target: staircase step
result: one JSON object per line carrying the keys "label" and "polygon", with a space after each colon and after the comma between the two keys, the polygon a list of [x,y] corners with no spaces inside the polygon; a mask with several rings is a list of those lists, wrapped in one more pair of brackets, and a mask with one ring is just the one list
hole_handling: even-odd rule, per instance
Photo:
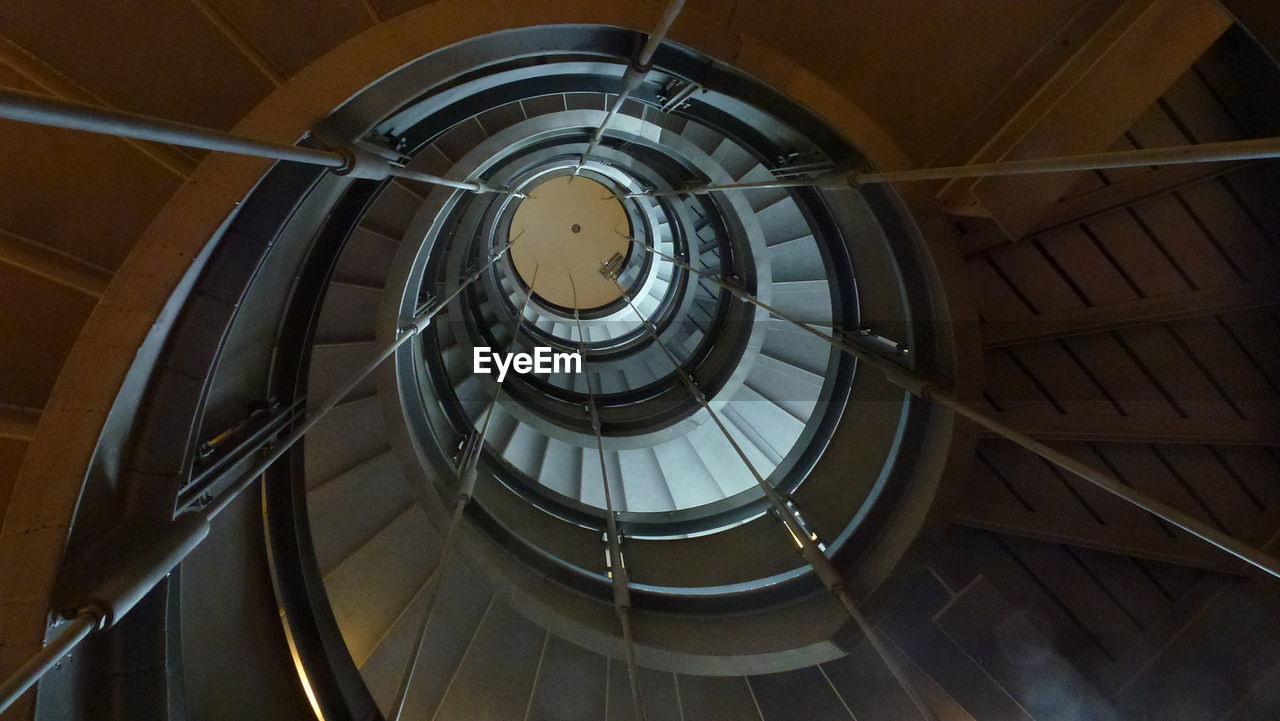
{"label": "staircase step", "polygon": [[936,625],[984,673],[1004,687],[1000,696],[1009,695],[1036,721],[1070,721],[1081,718],[1102,721],[1121,721],[1121,717],[1111,705],[1053,645],[1027,613],[1019,610],[986,578],[979,576],[934,617]]}
{"label": "staircase step", "polygon": [[809,226],[794,199],[787,197],[757,212],[756,217],[766,240],[766,244],[770,246],[810,234]]}
{"label": "staircase step", "polygon": [[[673,674],[641,667],[639,671],[639,682],[646,719],[681,719],[681,711]],[[604,718],[608,721],[632,721],[636,718],[628,673],[625,663],[613,658],[608,658],[608,712]]]}
{"label": "staircase step", "polygon": [[724,497],[724,493],[710,473],[687,437],[680,437],[659,445],[653,449],[670,492],[678,506],[682,508],[701,505],[719,500]]}
{"label": "staircase step", "polygon": [[[756,486],[754,478],[739,456],[714,422],[708,421],[687,436],[705,466],[716,481],[725,497]],[[758,451],[754,460],[762,474],[768,476],[765,472],[771,470],[767,463],[760,463]],[[752,444],[748,441],[743,449],[751,459]]]}
{"label": "staircase step", "polygon": [[[547,449],[548,437],[523,423],[517,423],[509,436],[509,440],[503,454],[506,461],[523,473],[533,478],[537,478]],[[496,440],[491,434],[491,439]]]}
{"label": "staircase step", "polygon": [[[784,188],[760,188],[762,189],[747,190],[743,192],[753,210],[758,212],[764,208],[776,203],[787,197],[788,191]],[[757,165],[745,175],[738,179],[738,183],[751,183],[772,181],[776,178],[769,169],[762,165]]]}
{"label": "staircase step", "polygon": [[814,409],[822,390],[823,380],[821,376],[767,355],[761,354],[757,358],[745,382],[747,386],[784,410],[798,420],[807,422]]}
{"label": "staircase step", "polygon": [[[376,704],[385,716],[389,716],[403,674],[412,651],[423,615],[427,612],[431,594],[430,589],[424,583],[415,594],[370,654],[364,659],[354,659]],[[424,649],[421,654],[425,655],[429,652]]]}
{"label": "staircase step", "polygon": [[524,718],[548,632],[523,617],[504,602],[495,602],[486,615],[455,672],[450,686],[444,696],[437,712],[431,717],[437,721],[507,721]]}
{"label": "staircase step", "polygon": [[481,113],[478,117],[479,122],[489,136],[496,134],[502,130],[524,120],[525,115],[518,101],[514,101]]}
{"label": "staircase step", "polygon": [[304,439],[306,470],[309,487],[313,487],[382,453],[389,445],[380,403],[375,396],[335,407],[317,422]]}
{"label": "staircase step", "polygon": [[[481,630],[482,622],[500,603],[493,600],[492,594],[475,572],[452,555],[443,571],[439,592],[434,603],[424,639],[423,650],[406,698],[403,719],[431,719],[439,708],[456,673]],[[397,683],[402,669],[395,669]]]}
{"label": "staircase step", "polygon": [[831,326],[832,314],[829,286],[826,280],[809,280],[811,281],[775,282],[773,286],[772,305],[793,320],[818,325]]}
{"label": "staircase step", "polygon": [[425,551],[434,547],[437,541],[424,512],[415,504],[409,506],[396,518],[325,577],[325,587],[342,635],[353,658],[362,659],[370,655],[387,630],[392,626],[426,577],[434,561],[434,554]]}
{"label": "staircase step", "polygon": [[822,719],[826,721],[836,721],[840,719],[855,721],[855,717],[849,710],[846,700],[840,696],[819,667],[812,666],[785,672],[748,677],[763,721],[799,721],[803,719]]}
{"label": "staircase step", "polygon": [[674,509],[675,505],[667,480],[652,448],[624,449],[616,453],[621,471],[621,479],[625,493],[626,510],[637,512],[657,512]]}
{"label": "staircase step", "polygon": [[789,365],[818,376],[825,375],[831,352],[830,344],[818,337],[783,321],[772,321],[762,347],[762,353]]}
{"label": "staircase step", "polygon": [[745,150],[734,142],[726,139],[716,149],[711,158],[723,167],[729,176],[734,179],[741,178],[754,167],[760,163]]}
{"label": "staircase step", "polygon": [[389,450],[308,491],[307,508],[316,559],[322,574],[327,573],[399,515],[413,499],[392,451]]}
{"label": "staircase step", "polygon": [[807,235],[770,246],[768,256],[773,282],[826,280],[826,272],[821,254],[813,235]]}
{"label": "staircase step", "polygon": [[753,443],[768,456],[775,465],[788,453],[804,429],[804,423],[798,420],[783,408],[761,395],[745,384],[724,409],[736,416],[735,423],[739,430],[752,439]]}
{"label": "staircase step", "polygon": [[[357,343],[313,346],[311,355],[307,391],[309,397],[319,400],[325,399],[341,385],[349,381],[352,376],[375,356],[376,347],[373,342]],[[370,373],[355,386],[344,400],[355,400],[373,395],[376,391],[376,373]]]}
{"label": "staircase step", "polygon": [[537,477],[541,484],[567,497],[575,499],[580,497],[582,473],[582,449],[557,439],[550,438]]}
{"label": "staircase step", "polygon": [[334,279],[380,288],[384,285],[399,245],[395,240],[371,231],[366,228],[356,228],[346,242],[334,271]]}
{"label": "staircase step", "polygon": [[699,123],[689,122],[681,133],[681,136],[709,155],[714,152],[723,140],[723,136],[717,132]]}
{"label": "staircase step", "polygon": [[[583,448],[582,469],[583,469],[580,500],[584,503],[600,508],[605,508],[604,486],[602,482],[598,449],[594,447]],[[615,511],[627,511],[625,495],[621,486],[622,471],[616,452],[606,450],[604,459],[611,493]]]}
{"label": "staircase step", "polygon": [[474,117],[458,123],[444,132],[433,144],[437,148],[447,157],[456,163],[459,160],[489,137],[485,129]]}
{"label": "staircase step", "polygon": [[375,337],[375,323],[377,311],[382,298],[380,290],[354,285],[334,283],[327,288],[323,306],[316,328],[315,336],[318,343],[354,342],[369,341]]}
{"label": "staircase step", "polygon": [[[953,599],[953,593],[927,570],[920,570],[900,589],[877,626],[896,652],[916,687],[935,706],[959,706],[971,718],[998,721],[1030,721],[1025,711],[938,627],[934,619]],[[856,714],[873,713],[856,693],[865,690],[868,684],[879,684],[884,690],[887,710],[900,709],[899,714],[915,713],[910,701],[863,636],[851,632],[846,639],[837,641],[849,654],[846,661],[826,665],[834,683],[850,701]],[[848,687],[853,693],[843,692]]]}
{"label": "staircase step", "polygon": [[418,208],[422,203],[421,198],[399,182],[387,182],[362,219],[360,224],[382,235],[396,239],[403,238]]}
{"label": "staircase step", "polygon": [[558,721],[599,721],[605,717],[606,659],[553,635],[548,640],[526,719],[554,719]]}
{"label": "staircase step", "polygon": [[684,719],[703,721],[748,721],[761,719],[750,685],[746,678],[734,676],[699,676],[678,674],[677,685],[681,699]]}

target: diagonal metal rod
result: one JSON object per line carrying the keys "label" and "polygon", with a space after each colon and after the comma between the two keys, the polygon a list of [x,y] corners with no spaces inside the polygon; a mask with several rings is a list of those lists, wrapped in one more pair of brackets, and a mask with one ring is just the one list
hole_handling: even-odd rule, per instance
{"label": "diagonal metal rod", "polygon": [[595,401],[594,383],[585,366],[585,337],[581,323],[573,276],[568,274],[573,294],[575,324],[577,328],[579,356],[584,358],[582,371],[586,378],[587,390],[587,408],[591,425],[595,436],[606,508],[606,531],[609,554],[609,575],[611,579],[615,612],[619,620],[623,636],[624,654],[636,720],[642,721],[646,719],[639,682],[639,673],[634,651],[634,640],[630,620],[631,601],[629,587],[629,574],[622,555],[620,534],[617,525],[609,482],[599,414]]}
{"label": "diagonal metal rod", "polygon": [[610,197],[617,199],[668,197],[705,194],[738,190],[802,187],[816,187],[835,190],[849,187],[842,178],[822,176],[818,178],[806,178],[784,179],[720,185],[706,185],[674,190],[650,191],[616,194]]}
{"label": "diagonal metal rod", "polygon": [[1076,459],[1002,423],[981,410],[960,400],[927,377],[864,347],[793,318],[747,293],[736,285],[709,271],[698,269],[680,259],[660,252],[631,237],[640,247],[685,269],[706,278],[744,302],[750,303],[774,316],[824,340],[831,345],[882,373],[889,382],[922,399],[933,400],[1057,466],[1227,552],[1276,578],[1280,578],[1280,561],[1263,551],[1226,534],[1154,497],[1132,488],[1113,476]]}
{"label": "diagonal metal rod", "polygon": [[614,280],[627,304],[647,331],[654,344],[661,350],[673,367],[675,374],[701,408],[705,410],[748,470],[799,548],[803,557],[827,589],[841,604],[921,715],[927,721],[938,721],[936,716],[910,680],[885,641],[857,606],[847,588],[842,575],[789,508],[786,500],[760,473],[709,402],[695,381],[661,340],[653,323],[638,311],[624,287]]}
{"label": "diagonal metal rod", "polygon": [[[456,531],[460,526],[465,508],[473,496],[477,478],[477,468],[494,409],[500,399],[507,375],[497,380],[497,386],[484,414],[478,432],[472,432],[464,445],[460,456],[457,485],[452,504],[452,513],[435,567],[424,581],[419,592],[429,594],[415,636],[415,640],[397,686],[388,721],[400,721],[422,652],[431,615],[435,605],[444,568],[449,559]],[[509,351],[514,352],[518,344],[520,327],[532,295],[539,267],[535,265],[528,293],[512,323]]]}
{"label": "diagonal metal rod", "polygon": [[425,330],[435,316],[501,258],[522,235],[512,239],[501,248],[493,252],[488,260],[465,278],[454,291],[398,331],[397,338],[378,352],[347,381],[331,394],[313,411],[308,412],[304,421],[283,439],[238,482],[222,494],[204,513],[211,520],[221,512],[246,488],[251,484],[310,430],[366,377],[410,339]]}
{"label": "diagonal metal rod", "polygon": [[0,714],[53,667],[56,662],[81,642],[92,630],[110,628],[194,549],[208,532],[210,522],[221,513],[364,379],[411,338],[421,333],[444,307],[502,257],[521,236],[517,236],[492,253],[490,258],[462,281],[457,289],[399,330],[397,338],[377,353],[319,406],[297,427],[275,445],[272,451],[221,493],[215,501],[203,509],[182,513],[169,528],[162,529],[154,548],[149,548],[145,559],[134,559],[131,566],[106,582],[88,604],[77,607],[77,616],[53,636],[44,647],[0,685]]}
{"label": "diagonal metal rod", "polygon": [[630,95],[640,86],[649,70],[651,60],[657,49],[661,45],[675,20],[683,8],[686,0],[670,0],[665,8],[653,33],[649,35],[645,44],[636,57],[628,66],[624,73],[620,92],[600,125],[595,131],[572,173],[571,178],[578,175],[583,168],[588,158],[602,140],[604,132]]}
{"label": "diagonal metal rod", "polygon": [[1280,137],[1263,138],[1079,155],[973,164],[969,165],[872,172],[833,173],[805,179],[769,180],[756,182],[719,185],[704,185],[682,190],[655,191],[624,194],[613,196],[617,198],[656,197],[768,188],[811,187],[830,190],[855,188],[861,185],[979,177],[1026,175],[1115,168],[1140,167],[1263,159],[1280,157]]}
{"label": "diagonal metal rod", "polygon": [[404,168],[382,158],[363,151],[336,151],[302,147],[260,140],[189,124],[16,90],[0,89],[0,118],[41,125],[194,148],[322,166],[356,177],[384,178],[388,175],[478,193],[492,192],[523,195],[494,189],[478,181],[459,181]]}
{"label": "diagonal metal rod", "polygon": [[84,614],[73,619],[51,638],[47,644],[0,685],[0,713],[2,713],[46,673],[54,668],[60,660],[97,627],[97,619],[88,614]]}

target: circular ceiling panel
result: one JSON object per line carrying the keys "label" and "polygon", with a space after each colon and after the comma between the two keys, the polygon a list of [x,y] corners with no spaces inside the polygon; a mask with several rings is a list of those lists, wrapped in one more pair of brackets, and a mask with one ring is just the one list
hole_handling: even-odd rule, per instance
{"label": "circular ceiling panel", "polygon": [[512,261],[522,280],[528,285],[532,279],[534,292],[545,301],[567,308],[591,309],[610,304],[621,296],[621,288],[612,279],[601,274],[600,268],[616,258],[625,258],[629,248],[629,223],[623,206],[603,184],[585,177],[558,176],[536,186],[515,212],[511,226],[511,238],[519,240],[511,246]]}

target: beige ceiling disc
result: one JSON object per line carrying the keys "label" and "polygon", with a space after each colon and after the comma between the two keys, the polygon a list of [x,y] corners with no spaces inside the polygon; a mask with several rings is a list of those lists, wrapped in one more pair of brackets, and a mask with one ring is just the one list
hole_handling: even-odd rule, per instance
{"label": "beige ceiling disc", "polygon": [[[521,278],[527,283],[538,267],[534,291],[538,296],[556,305],[586,309],[606,305],[618,299],[621,293],[616,283],[599,272],[602,265],[617,255],[627,256],[629,225],[624,208],[604,185],[584,177],[560,176],[542,183],[518,206],[511,225],[511,238],[519,238],[511,247],[512,261]],[[577,301],[575,305],[574,283]]]}

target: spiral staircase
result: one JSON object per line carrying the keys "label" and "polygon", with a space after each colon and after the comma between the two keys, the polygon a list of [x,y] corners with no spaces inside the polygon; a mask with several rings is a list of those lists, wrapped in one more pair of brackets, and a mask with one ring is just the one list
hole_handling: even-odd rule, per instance
{"label": "spiral staircase", "polygon": [[[844,478],[820,481],[810,472],[839,426],[852,379],[851,366],[825,342],[786,323],[759,318],[715,284],[663,258],[677,258],[706,273],[749,277],[755,293],[802,321],[826,329],[861,310],[848,251],[838,245],[840,226],[856,227],[868,238],[884,232],[864,217],[836,215],[816,196],[765,188],[736,198],[610,198],[648,189],[666,190],[697,176],[724,183],[765,178],[785,157],[820,157],[817,147],[763,143],[761,131],[800,137],[766,112],[748,108],[708,84],[677,113],[672,103],[629,101],[575,182],[590,187],[581,207],[539,208],[543,189],[569,175],[583,148],[583,131],[600,123],[611,97],[604,92],[542,93],[547,85],[606,85],[622,68],[542,57],[533,76],[520,64],[454,86],[446,99],[426,98],[375,125],[374,135],[414,159],[408,166],[448,177],[483,177],[486,185],[521,191],[529,197],[440,193],[393,182],[359,196],[360,211],[332,265],[308,345],[306,394],[312,404],[328,396],[388,339],[386,320],[413,313],[433,291],[440,298],[509,241],[511,250],[434,319],[419,348],[376,381],[357,388],[307,435],[305,464],[307,521],[320,577],[341,637],[381,713],[394,714],[397,690],[408,687],[401,717],[507,717],[527,711],[548,718],[631,713],[620,665],[598,623],[564,612],[576,604],[559,586],[499,592],[509,575],[486,583],[471,570],[446,565],[438,602],[430,602],[441,537],[414,491],[453,478],[465,439],[483,426],[497,378],[472,371],[475,346],[524,351],[538,345],[586,352],[583,373],[530,373],[507,380],[492,413],[482,468],[495,482],[477,487],[476,522],[577,594],[607,591],[601,531],[606,481],[622,526],[636,607],[640,655],[667,655],[684,672],[678,682],[672,668],[646,671],[640,687],[654,717],[673,717],[677,682],[687,690],[731,681],[697,672],[708,661],[732,672],[735,663],[706,656],[710,648],[727,649],[723,613],[762,615],[746,598],[786,599],[788,583],[813,596],[802,565],[772,518],[746,464],[792,492],[796,504],[838,492],[849,496],[814,514],[833,523],[825,539],[848,544],[859,499],[870,510],[906,414],[888,414],[882,428],[863,415],[842,432],[865,436],[863,453],[881,455],[861,499]],[[598,307],[571,309],[544,299],[555,268],[517,268],[521,207],[552,215],[564,234],[596,204],[622,203],[628,238],[611,273],[625,296]],[[793,665],[771,657],[795,653],[795,636],[780,644],[742,637],[734,697],[749,704],[746,670]],[[676,381],[674,360],[696,376],[730,429],[726,437]],[[572,678],[587,668],[595,681],[530,701],[542,679]],[[609,259],[606,254],[569,268],[571,289],[585,286]],[[808,646],[829,647],[833,608],[813,616]],[[602,415],[605,477],[585,410],[589,393]],[[521,616],[537,604],[574,644]],[[508,697],[485,690],[496,674],[513,680]],[[666,92],[684,81],[653,76],[650,92]],[[744,542],[768,551],[748,560],[734,552]],[[413,664],[413,640],[424,622],[423,657]],[[405,454],[435,466],[402,470]],[[466,112],[444,103],[467,96]],[[593,44],[612,44],[599,30]],[[689,553],[709,563],[688,565]]]}
{"label": "spiral staircase", "polygon": [[[857,168],[912,167],[1276,136],[1275,10],[1249,0],[1055,0],[1030,7],[919,3],[888,9],[825,3],[796,19],[756,3],[691,2],[616,116],[607,117],[658,5],[556,1],[533,7],[354,0],[313,8],[192,0],[151,7],[0,9],[0,86],[209,126],[307,149],[346,148],[437,177],[484,182],[484,192],[23,125],[0,124],[7,200],[0,202],[0,290],[8,305],[0,370],[0,671],[6,673],[59,628],[54,619],[176,515],[211,507],[304,419],[316,424],[218,517],[208,538],[112,629],[93,635],[3,718],[622,719],[806,721],[919,719],[918,694],[938,721],[1275,718],[1280,661],[1279,585],[1167,523],[908,392],[817,334],[852,340],[945,384],[960,398],[1230,535],[1272,553],[1280,530],[1280,408],[1273,160],[840,189],[797,186],[689,194],[691,187],[812,178]],[[480,349],[583,351],[583,372],[474,373]],[[606,207],[614,240],[566,260],[528,217],[575,234]],[[794,529],[818,543],[876,630],[869,632],[825,590]],[[473,447],[480,471],[455,527],[450,516]],[[346,392],[343,385],[393,342],[401,349]],[[602,302],[576,302],[586,287],[603,289]],[[548,201],[567,182],[575,201]]]}

